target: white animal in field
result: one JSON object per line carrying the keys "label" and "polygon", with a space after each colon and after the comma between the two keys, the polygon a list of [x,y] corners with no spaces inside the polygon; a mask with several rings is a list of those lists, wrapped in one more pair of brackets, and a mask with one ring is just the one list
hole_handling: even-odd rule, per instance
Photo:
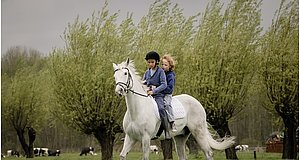
{"label": "white animal in field", "polygon": [[7,150],[7,157],[11,156],[20,157],[20,153],[16,150],[14,149],[10,149],[12,150]]}
{"label": "white animal in field", "polygon": [[235,148],[236,151],[249,151],[249,146],[247,145],[237,145]]}
{"label": "white animal in field", "polygon": [[[125,160],[127,154],[131,149],[134,144],[138,141],[142,142],[143,154],[143,160],[149,160],[150,146],[150,139],[155,136],[160,126],[161,122],[160,118],[156,116],[157,106],[155,110],[155,102],[152,96],[148,96],[140,77],[135,72],[133,62],[128,60],[120,64],[113,64],[114,70],[114,76],[116,83],[115,91],[117,95],[124,96],[126,101],[127,110],[123,120],[123,127],[125,134],[125,138],[123,148],[120,154],[120,160]],[[191,134],[194,136],[198,144],[203,151],[205,155],[206,160],[212,160],[213,153],[212,149],[221,150],[225,150],[234,144],[234,137],[226,137],[220,142],[213,139],[211,134],[208,129],[208,125],[206,119],[206,113],[200,102],[193,97],[186,94],[183,94],[172,97],[181,103],[186,114],[181,118],[175,120],[177,131],[172,133],[172,136],[175,141],[175,146],[180,160],[184,160],[187,159],[185,152],[186,141]]]}
{"label": "white animal in field", "polygon": [[155,145],[150,145],[150,151],[153,153],[158,154],[158,147]]}
{"label": "white animal in field", "polygon": [[249,146],[247,145],[242,145],[242,147],[244,151],[248,151],[249,150]]}

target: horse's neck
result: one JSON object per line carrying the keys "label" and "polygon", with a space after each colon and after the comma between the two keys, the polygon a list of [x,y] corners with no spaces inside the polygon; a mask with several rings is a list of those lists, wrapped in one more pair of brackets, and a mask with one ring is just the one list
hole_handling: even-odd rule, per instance
{"label": "horse's neck", "polygon": [[146,91],[144,90],[143,86],[139,80],[138,81],[136,77],[131,78],[133,79],[133,85],[132,90],[133,90],[138,93],[145,95],[147,95]]}
{"label": "horse's neck", "polygon": [[[141,114],[148,110],[151,111],[149,109],[152,104],[151,103],[151,98],[142,96],[135,93],[129,91],[126,97],[127,109],[128,113],[129,112],[131,119],[135,120],[139,117],[141,117]],[[147,94],[143,88],[141,83],[139,82],[134,78],[133,81],[133,85],[132,89],[133,91],[143,95],[147,95]],[[143,116],[145,116],[144,114]]]}

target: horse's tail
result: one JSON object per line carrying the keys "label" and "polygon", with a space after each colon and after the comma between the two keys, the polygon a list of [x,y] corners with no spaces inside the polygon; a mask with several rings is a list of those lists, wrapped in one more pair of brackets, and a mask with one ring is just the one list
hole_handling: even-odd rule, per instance
{"label": "horse's tail", "polygon": [[211,146],[211,148],[218,150],[224,150],[232,146],[235,142],[235,137],[233,136],[229,137],[225,137],[219,140],[215,140],[212,136],[212,134],[208,129],[206,126],[207,129],[206,130],[207,134],[205,134],[206,137],[210,146]]}

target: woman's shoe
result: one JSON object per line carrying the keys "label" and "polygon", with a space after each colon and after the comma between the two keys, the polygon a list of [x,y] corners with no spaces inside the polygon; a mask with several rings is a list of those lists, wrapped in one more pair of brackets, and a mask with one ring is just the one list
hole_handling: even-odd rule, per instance
{"label": "woman's shoe", "polygon": [[177,132],[177,129],[174,122],[173,122],[171,126],[171,131],[173,132]]}

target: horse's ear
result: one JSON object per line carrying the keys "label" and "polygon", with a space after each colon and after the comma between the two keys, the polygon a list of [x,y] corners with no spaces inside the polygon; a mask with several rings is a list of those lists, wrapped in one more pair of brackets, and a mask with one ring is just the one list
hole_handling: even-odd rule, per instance
{"label": "horse's ear", "polygon": [[126,62],[126,66],[128,66],[130,62],[129,58],[127,58]]}
{"label": "horse's ear", "polygon": [[116,70],[118,67],[114,62],[113,65],[114,70]]}

